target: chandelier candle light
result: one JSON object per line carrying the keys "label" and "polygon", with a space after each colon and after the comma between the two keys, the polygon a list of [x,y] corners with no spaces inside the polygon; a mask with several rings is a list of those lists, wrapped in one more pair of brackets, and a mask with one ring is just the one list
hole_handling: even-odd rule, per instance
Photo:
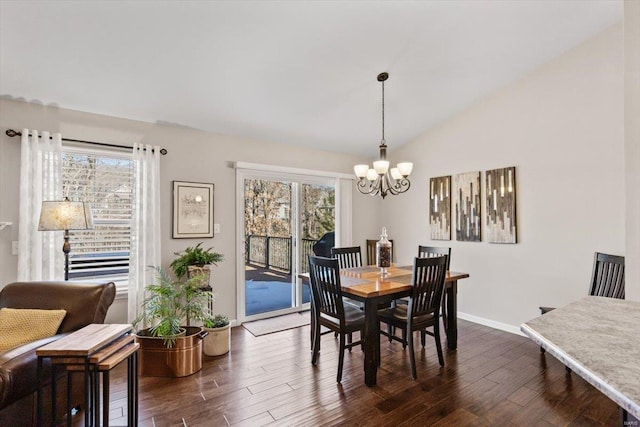
{"label": "chandelier candle light", "polygon": [[410,162],[397,163],[397,167],[389,168],[389,161],[386,160],[386,147],[384,121],[384,83],[389,77],[388,73],[384,72],[377,75],[377,80],[382,83],[382,139],[379,146],[380,152],[379,160],[373,162],[373,169],[369,165],[363,164],[354,166],[355,175],[359,178],[357,185],[358,190],[363,194],[369,194],[373,196],[380,194],[384,200],[388,193],[395,195],[406,192],[410,186],[410,182],[408,178],[414,165]]}

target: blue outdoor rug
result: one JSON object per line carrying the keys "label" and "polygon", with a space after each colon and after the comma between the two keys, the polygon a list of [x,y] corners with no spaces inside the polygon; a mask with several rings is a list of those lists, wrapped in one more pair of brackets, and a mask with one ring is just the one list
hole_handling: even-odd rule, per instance
{"label": "blue outdoor rug", "polygon": [[[250,280],[246,282],[245,289],[245,304],[247,316],[291,307],[291,283],[277,282],[255,281]],[[310,288],[306,285],[302,286],[304,304],[310,301]]]}

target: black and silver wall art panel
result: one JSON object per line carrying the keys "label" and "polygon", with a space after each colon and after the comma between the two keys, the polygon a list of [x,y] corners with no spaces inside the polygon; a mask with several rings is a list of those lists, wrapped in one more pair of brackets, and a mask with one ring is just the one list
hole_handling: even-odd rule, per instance
{"label": "black and silver wall art panel", "polygon": [[434,240],[451,240],[451,176],[444,176],[442,177],[430,178],[430,204],[429,208],[430,216],[430,237]]}
{"label": "black and silver wall art panel", "polygon": [[515,167],[500,168],[486,171],[486,231],[487,241],[491,243],[516,243],[516,198]]}
{"label": "black and silver wall art panel", "polygon": [[477,242],[481,241],[481,189],[480,191],[481,175],[479,171],[454,175],[455,224],[456,236],[456,240],[461,241],[470,241]]}

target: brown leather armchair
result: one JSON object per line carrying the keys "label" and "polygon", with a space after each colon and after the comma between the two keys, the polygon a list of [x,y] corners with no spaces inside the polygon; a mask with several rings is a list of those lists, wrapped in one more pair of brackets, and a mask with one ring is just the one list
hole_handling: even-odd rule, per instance
{"label": "brown leather armchair", "polygon": [[[36,349],[65,335],[93,323],[103,323],[108,310],[115,298],[115,283],[98,284],[92,283],[58,282],[17,282],[6,285],[0,292],[0,308],[65,309],[67,312],[55,336],[28,343],[0,354],[0,425],[14,426],[35,425],[36,415],[37,364]],[[81,374],[72,376],[73,384],[72,388],[73,394],[72,407],[80,406],[84,401],[84,385]],[[57,392],[60,402],[66,402],[66,376],[62,372],[57,383]],[[50,424],[51,416],[49,406],[45,404],[45,424]],[[50,378],[50,364],[45,360],[45,377]],[[44,402],[49,402],[51,397],[46,394],[51,387],[45,387]],[[58,405],[59,417],[64,416],[64,405]]]}

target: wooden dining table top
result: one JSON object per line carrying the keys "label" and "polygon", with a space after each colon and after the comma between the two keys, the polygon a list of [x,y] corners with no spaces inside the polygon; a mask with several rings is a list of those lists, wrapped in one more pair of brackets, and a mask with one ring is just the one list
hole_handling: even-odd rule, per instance
{"label": "wooden dining table top", "polygon": [[[398,266],[394,264],[387,269],[387,274],[381,275],[380,268],[376,266],[367,266],[352,268],[340,269],[340,273],[341,285],[344,293],[363,298],[370,298],[404,292],[410,290],[412,277],[412,266]],[[445,283],[452,283],[460,279],[469,277],[469,273],[453,272],[448,271],[445,279]],[[309,273],[299,275],[303,279],[309,280]]]}

